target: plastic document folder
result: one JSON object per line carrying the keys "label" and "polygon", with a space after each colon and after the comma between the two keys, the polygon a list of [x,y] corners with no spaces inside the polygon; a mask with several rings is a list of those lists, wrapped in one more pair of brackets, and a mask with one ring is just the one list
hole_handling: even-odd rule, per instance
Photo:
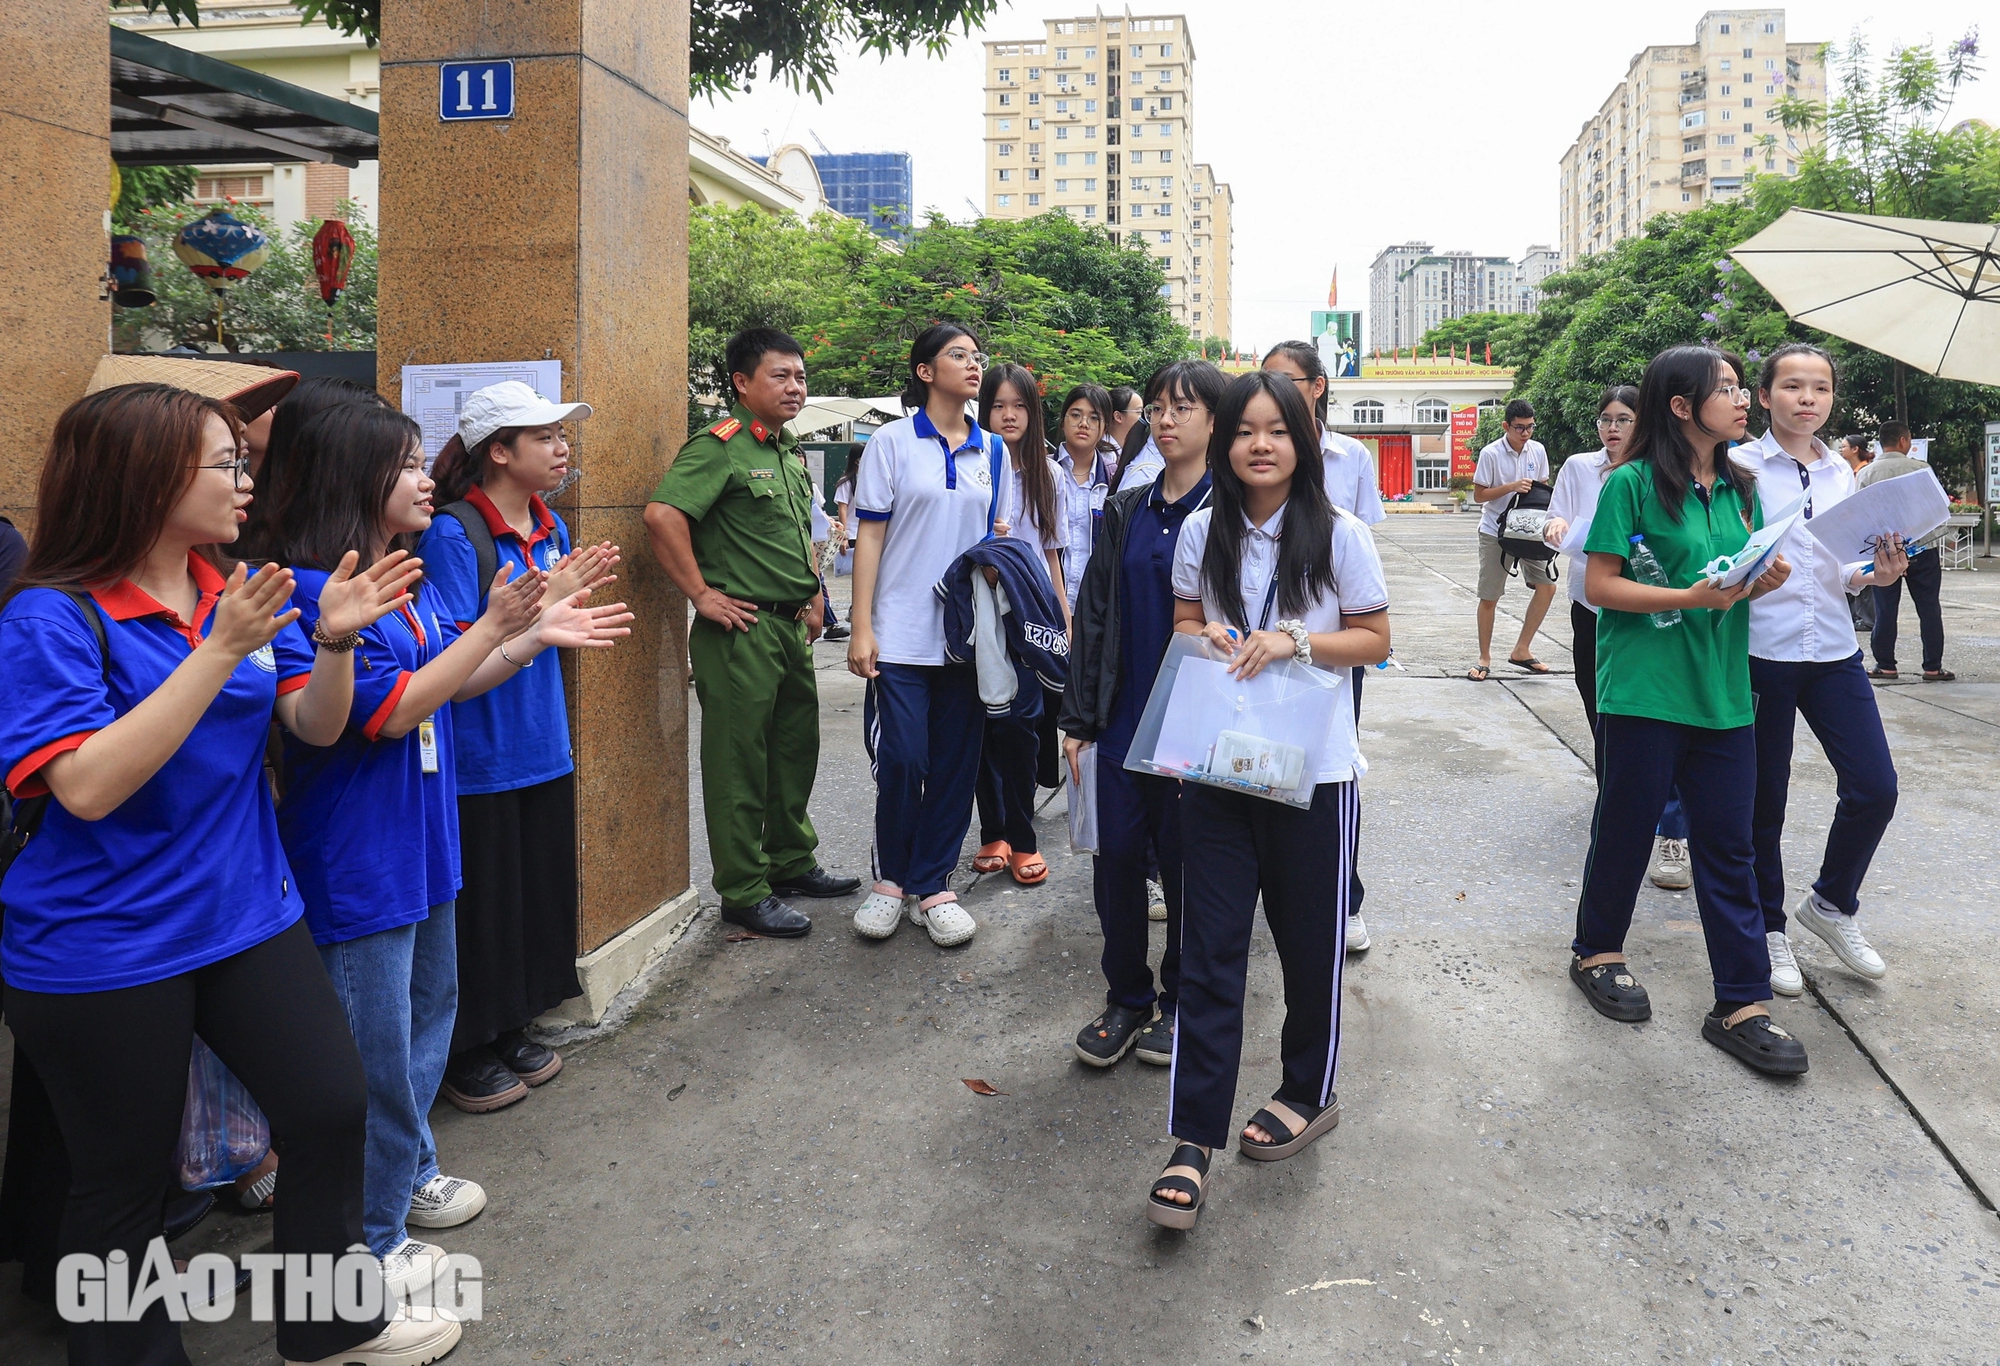
{"label": "plastic document folder", "polygon": [[1799,514],[1794,512],[1754,532],[1743,548],[1731,556],[1719,556],[1707,566],[1704,572],[1711,585],[1725,589],[1734,587],[1764,571],[1774,559],[1782,542],[1799,520]]}
{"label": "plastic document folder", "polygon": [[1352,768],[1356,761],[1351,705],[1345,696],[1346,676],[1285,660],[1267,667],[1247,681],[1228,674],[1228,662],[1198,637],[1178,633],[1172,639],[1127,756],[1127,769],[1220,787],[1304,808],[1309,807],[1321,771]]}
{"label": "plastic document folder", "polygon": [[1950,517],[1950,504],[1936,476],[1929,471],[1917,471],[1866,486],[1806,523],[1808,531],[1843,562],[1874,557],[1876,542],[1898,533],[1906,544],[1914,543],[1943,525]]}

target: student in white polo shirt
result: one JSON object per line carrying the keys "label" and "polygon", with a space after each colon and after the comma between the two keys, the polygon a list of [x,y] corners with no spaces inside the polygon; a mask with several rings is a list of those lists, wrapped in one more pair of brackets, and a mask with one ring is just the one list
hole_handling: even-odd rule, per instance
{"label": "student in white polo shirt", "polygon": [[880,429],[870,438],[853,497],[859,529],[855,552],[848,666],[869,683],[864,706],[864,736],[877,784],[873,889],[855,915],[856,930],[872,939],[892,936],[908,901],[908,914],[940,947],[965,943],[977,929],[949,885],[970,820],[984,728],[974,669],[945,661],[942,603],[932,590],[958,557],[989,534],[994,514],[993,463],[1005,460],[1005,444],[984,432],[965,410],[978,394],[986,359],[970,331],[942,322],[917,335],[909,357],[911,380],[902,401],[917,412]]}
{"label": "student in white polo shirt", "polygon": [[1849,970],[1873,980],[1885,976],[1887,965],[1858,929],[1859,888],[1895,810],[1898,781],[1849,610],[1848,597],[1864,587],[1895,583],[1908,563],[1899,540],[1879,548],[1872,566],[1845,565],[1813,536],[1804,522],[1854,493],[1857,484],[1849,465],[1816,437],[1835,405],[1836,371],[1829,352],[1806,343],[1788,343],[1773,350],[1763,363],[1757,394],[1771,421],[1764,437],[1734,449],[1731,457],[1754,471],[1771,505],[1781,511],[1796,500],[1802,515],[1781,546],[1794,571],[1784,586],[1752,602],[1749,615],[1751,684],[1757,699],[1755,724],[1757,780],[1753,825],[1756,879],[1772,964],[1772,990],[1796,997],[1804,985],[1787,937],[1787,894],[1781,852],[1797,718],[1803,716],[1835,769],[1839,798],[1817,879],[1792,910],[1790,918],[1817,934]]}
{"label": "student in white polo shirt", "polygon": [[[1362,768],[1351,709],[1337,705],[1333,729],[1309,810],[1204,784],[1184,785],[1182,819],[1185,904],[1168,1130],[1177,1143],[1147,1202],[1149,1219],[1170,1228],[1192,1228],[1203,1202],[1212,1149],[1227,1142],[1242,1050],[1247,960],[1259,894],[1282,965],[1286,1011],[1279,1048],[1283,1077],[1275,1095],[1239,1133],[1240,1152],[1262,1162],[1290,1157],[1336,1126],[1344,921],[1356,817],[1355,780]],[[1186,518],[1174,557],[1175,630],[1204,637],[1245,679],[1287,658],[1337,673],[1387,658],[1390,646],[1387,594],[1371,533],[1355,517],[1326,503],[1314,421],[1299,389],[1278,374],[1262,370],[1233,380],[1217,409],[1210,445],[1214,503]]]}
{"label": "student in white polo shirt", "polygon": [[[1474,681],[1485,681],[1491,674],[1491,644],[1498,601],[1503,597],[1508,577],[1499,541],[1501,519],[1508,502],[1536,482],[1549,482],[1550,468],[1545,447],[1532,439],[1536,424],[1533,406],[1525,399],[1515,399],[1506,404],[1504,436],[1482,449],[1474,473],[1474,499],[1484,506],[1479,526],[1479,565],[1477,597],[1478,660],[1467,676]],[[1533,656],[1532,643],[1552,601],[1554,578],[1549,564],[1524,560],[1520,565],[1522,576],[1532,593],[1520,633],[1507,661],[1513,666],[1535,675],[1552,671]]]}

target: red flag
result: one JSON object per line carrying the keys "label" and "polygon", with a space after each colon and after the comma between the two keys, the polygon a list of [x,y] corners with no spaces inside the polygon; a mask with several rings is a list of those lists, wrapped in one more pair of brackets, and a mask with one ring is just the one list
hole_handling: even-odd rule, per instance
{"label": "red flag", "polygon": [[1485,344],[1485,364],[1492,365],[1492,351],[1490,341]]}
{"label": "red flag", "polygon": [[1436,346],[1434,342],[1432,349],[1432,354],[1431,359],[1434,361],[1438,359]]}
{"label": "red flag", "polygon": [[1337,267],[1336,265],[1330,280],[1327,306],[1329,310],[1338,308],[1337,297]]}

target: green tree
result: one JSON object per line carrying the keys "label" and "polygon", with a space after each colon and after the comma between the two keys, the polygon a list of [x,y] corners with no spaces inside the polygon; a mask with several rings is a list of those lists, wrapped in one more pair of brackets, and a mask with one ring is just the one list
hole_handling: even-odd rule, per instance
{"label": "green tree", "polygon": [[[942,56],[955,35],[968,34],[999,8],[999,0],[757,0],[691,0],[690,83],[693,95],[724,96],[749,87],[762,63],[767,80],[781,81],[823,100],[830,88],[840,49],[850,45],[883,58],[921,46],[932,56]],[[320,22],[347,35],[363,34],[371,46],[379,40],[384,0],[301,0],[302,23]],[[143,4],[148,13],[164,11],[177,23],[200,24],[199,0],[113,0],[115,5]]]}
{"label": "green tree", "polygon": [[1209,361],[1218,362],[1228,359],[1233,351],[1232,343],[1227,339],[1214,336],[1204,338],[1201,344],[1201,357]]}
{"label": "green tree", "polygon": [[144,210],[185,200],[193,195],[197,178],[192,166],[120,167],[119,178],[119,197],[113,208],[114,224],[118,232],[130,232],[140,213]]}
{"label": "green tree", "polygon": [[1486,346],[1492,347],[1492,363],[1498,366],[1517,365],[1532,315],[1504,314],[1492,312],[1478,312],[1447,320],[1427,332],[1417,343],[1416,352],[1427,355],[1433,347],[1440,353],[1462,355],[1469,344],[1474,362],[1484,363]]}

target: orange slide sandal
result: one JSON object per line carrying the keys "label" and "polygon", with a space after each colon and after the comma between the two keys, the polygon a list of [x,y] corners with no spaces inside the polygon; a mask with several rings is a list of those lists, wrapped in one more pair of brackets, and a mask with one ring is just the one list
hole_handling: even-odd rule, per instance
{"label": "orange slide sandal", "polygon": [[1020,886],[1035,886],[1045,881],[1049,874],[1049,868],[1038,853],[1014,853],[1009,858],[1010,874]]}
{"label": "orange slide sandal", "polygon": [[983,874],[996,873],[1007,867],[1012,854],[1011,846],[1006,841],[995,841],[982,846],[972,861],[973,871]]}

